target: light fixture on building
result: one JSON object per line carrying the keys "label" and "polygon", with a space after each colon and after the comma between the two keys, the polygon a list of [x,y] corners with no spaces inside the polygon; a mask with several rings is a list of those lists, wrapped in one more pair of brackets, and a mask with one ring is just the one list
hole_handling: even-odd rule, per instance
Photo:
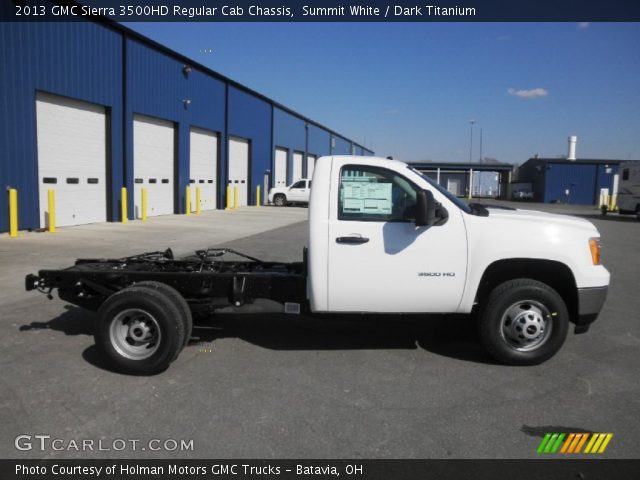
{"label": "light fixture on building", "polygon": [[188,77],[192,70],[192,69],[190,66],[186,65],[184,65],[182,69],[182,71],[186,78],[187,77]]}
{"label": "light fixture on building", "polygon": [[188,109],[188,108],[191,103],[191,99],[190,98],[186,98],[182,100],[185,110]]}

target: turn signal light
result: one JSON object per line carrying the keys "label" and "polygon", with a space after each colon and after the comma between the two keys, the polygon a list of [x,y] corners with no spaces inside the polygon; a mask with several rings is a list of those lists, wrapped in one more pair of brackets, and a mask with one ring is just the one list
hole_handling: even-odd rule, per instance
{"label": "turn signal light", "polygon": [[589,244],[593,265],[601,265],[601,251],[600,242],[598,238],[589,238]]}

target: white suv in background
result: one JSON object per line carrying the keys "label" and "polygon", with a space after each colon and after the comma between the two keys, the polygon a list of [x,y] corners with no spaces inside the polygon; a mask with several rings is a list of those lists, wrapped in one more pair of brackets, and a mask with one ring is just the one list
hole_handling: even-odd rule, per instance
{"label": "white suv in background", "polygon": [[293,203],[308,203],[309,201],[311,184],[311,179],[301,179],[286,187],[275,187],[270,189],[268,197],[269,203],[278,206],[284,206]]}

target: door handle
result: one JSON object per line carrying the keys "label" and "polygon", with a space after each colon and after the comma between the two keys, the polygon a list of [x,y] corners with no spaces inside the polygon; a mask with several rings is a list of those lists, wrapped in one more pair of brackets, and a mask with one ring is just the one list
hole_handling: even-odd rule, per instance
{"label": "door handle", "polygon": [[346,237],[337,237],[336,239],[336,243],[343,244],[350,244],[355,245],[367,243],[370,239],[365,237],[359,236],[348,236]]}

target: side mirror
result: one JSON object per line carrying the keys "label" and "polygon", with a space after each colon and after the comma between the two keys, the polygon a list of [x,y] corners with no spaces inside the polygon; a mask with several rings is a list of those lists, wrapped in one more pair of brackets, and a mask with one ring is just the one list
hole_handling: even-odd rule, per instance
{"label": "side mirror", "polygon": [[415,222],[416,226],[424,226],[428,227],[434,224],[436,220],[436,203],[432,193],[427,190],[421,190],[417,192],[416,205],[416,218]]}

